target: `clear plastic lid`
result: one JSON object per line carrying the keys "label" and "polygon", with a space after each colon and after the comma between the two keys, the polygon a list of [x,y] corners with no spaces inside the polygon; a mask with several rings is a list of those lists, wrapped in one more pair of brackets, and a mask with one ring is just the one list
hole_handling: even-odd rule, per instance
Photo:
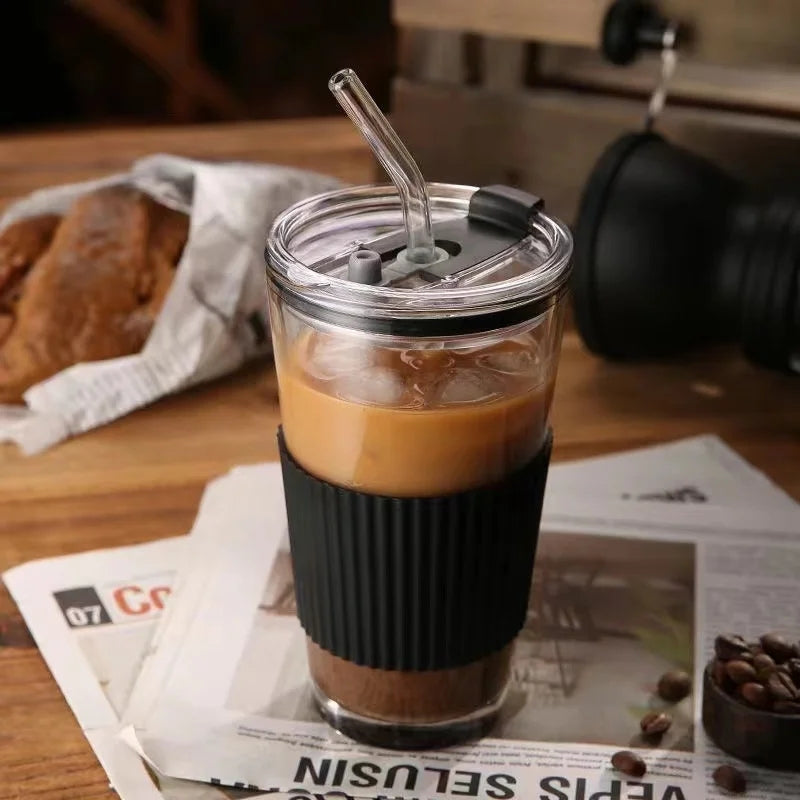
{"label": "clear plastic lid", "polygon": [[428,185],[437,261],[420,265],[407,256],[403,210],[397,189],[392,185],[361,186],[319,195],[292,206],[275,221],[266,248],[268,273],[274,289],[285,301],[307,315],[333,324],[378,332],[414,335],[453,335],[500,328],[535,316],[560,298],[569,275],[572,238],[565,224],[543,212],[539,199],[506,187],[477,187],[433,183]]}

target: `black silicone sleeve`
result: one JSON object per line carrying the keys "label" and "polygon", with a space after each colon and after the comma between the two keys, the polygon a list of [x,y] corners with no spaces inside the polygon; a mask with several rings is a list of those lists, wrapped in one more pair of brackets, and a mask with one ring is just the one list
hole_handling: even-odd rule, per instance
{"label": "black silicone sleeve", "polygon": [[426,498],[396,498],[351,491],[314,478],[294,461],[278,431],[299,619],[308,636],[325,650],[357,664],[381,669],[426,670],[461,666],[493,653],[513,640],[525,621],[551,446],[550,435],[536,458],[497,484],[450,495]]}

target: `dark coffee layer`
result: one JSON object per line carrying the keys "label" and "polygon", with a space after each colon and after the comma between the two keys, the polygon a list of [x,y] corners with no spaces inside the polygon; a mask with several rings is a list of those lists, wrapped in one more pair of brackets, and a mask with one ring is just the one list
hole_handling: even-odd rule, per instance
{"label": "dark coffee layer", "polygon": [[497,652],[461,667],[420,672],[376,669],[358,665],[335,656],[308,639],[309,665],[312,677],[324,694],[337,702],[349,711],[368,717],[396,722],[438,722],[467,715],[497,700],[503,691],[508,679],[512,644]]}

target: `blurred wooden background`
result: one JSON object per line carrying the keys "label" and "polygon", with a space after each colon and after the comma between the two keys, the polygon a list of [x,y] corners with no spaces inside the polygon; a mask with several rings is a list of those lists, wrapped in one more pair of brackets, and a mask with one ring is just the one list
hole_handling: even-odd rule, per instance
{"label": "blurred wooden background", "polygon": [[345,65],[356,68],[384,107],[388,105],[390,80],[396,63],[389,0],[190,0],[10,0],[3,4],[3,22],[0,28],[0,72],[4,77],[4,94],[0,109],[0,128],[9,130],[146,123],[194,122],[317,116],[340,113],[327,88],[327,78]]}
{"label": "blurred wooden background", "polygon": [[[399,31],[398,72],[393,91],[394,122],[429,179],[483,184],[500,181],[521,186],[545,197],[551,210],[572,222],[585,179],[602,150],[623,132],[641,129],[649,94],[656,85],[661,56],[649,53],[627,67],[614,67],[600,56],[601,26],[612,0],[393,0],[393,17]],[[660,13],[681,23],[689,34],[687,46],[682,46],[666,109],[655,128],[670,139],[706,157],[753,185],[797,189],[800,175],[800,3],[795,0],[653,0]]]}
{"label": "blurred wooden background", "polygon": [[[355,67],[382,107],[391,108],[396,125],[429,179],[481,184],[499,181],[524,187],[546,197],[550,209],[572,222],[585,179],[604,147],[623,132],[639,129],[660,68],[659,55],[650,52],[628,67],[613,67],[600,56],[600,31],[609,0],[271,0],[40,0],[6,3],[0,37],[0,67],[7,79],[0,111],[0,129],[20,130],[311,117],[341,114],[326,88],[329,75],[343,66]],[[797,0],[652,0],[663,14],[679,21],[689,33],[658,130],[755,186],[793,188],[800,185],[800,5]]]}

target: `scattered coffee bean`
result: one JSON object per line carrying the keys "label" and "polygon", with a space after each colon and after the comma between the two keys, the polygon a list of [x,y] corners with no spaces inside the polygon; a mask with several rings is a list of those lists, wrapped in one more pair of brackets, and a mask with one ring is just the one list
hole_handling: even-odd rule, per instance
{"label": "scattered coffee bean", "polygon": [[658,682],[657,689],[658,695],[663,699],[670,702],[677,702],[688,696],[691,691],[692,685],[691,678],[686,672],[679,670],[672,670],[663,674]]}
{"label": "scattered coffee bean", "polygon": [[791,658],[784,666],[788,668],[790,674],[796,686],[800,687],[800,658]]}
{"label": "scattered coffee bean", "polygon": [[776,701],[773,706],[773,711],[781,714],[800,715],[800,701]]}
{"label": "scattered coffee bean", "polygon": [[771,700],[770,693],[762,684],[754,682],[748,682],[738,687],[738,693],[741,698],[750,705],[756,708],[765,709],[769,707]]}
{"label": "scattered coffee bean", "polygon": [[634,752],[627,750],[615,752],[611,758],[612,766],[620,772],[629,776],[636,777],[643,777],[647,770],[646,764],[642,758]]}
{"label": "scattered coffee bean", "polygon": [[754,656],[753,661],[753,667],[758,671],[774,668],[775,666],[775,662],[770,656],[763,652],[762,652]]}
{"label": "scattered coffee bean", "polygon": [[797,688],[789,675],[782,671],[776,670],[767,679],[766,687],[772,697],[776,701],[792,701],[797,700],[799,696]]}
{"label": "scattered coffee bean", "polygon": [[738,769],[731,765],[725,764],[716,768],[712,774],[712,778],[717,785],[729,792],[736,794],[743,794],[746,790],[746,780],[744,776]]}
{"label": "scattered coffee bean", "polygon": [[736,659],[726,662],[726,670],[727,674],[735,684],[739,685],[756,680],[757,673],[755,668],[750,664],[745,661]]}
{"label": "scattered coffee bean", "polygon": [[771,656],[776,663],[781,664],[794,656],[794,647],[783,637],[776,633],[769,633],[760,637],[760,642],[764,652]]}
{"label": "scattered coffee bean", "polygon": [[664,712],[651,711],[644,716],[640,721],[640,727],[644,735],[649,736],[658,736],[666,732],[670,727],[672,723],[672,717],[668,714]]}
{"label": "scattered coffee bean", "polygon": [[747,642],[740,636],[733,634],[722,634],[716,637],[714,646],[716,655],[720,660],[726,661],[740,657],[742,653],[749,652],[749,648]]}

